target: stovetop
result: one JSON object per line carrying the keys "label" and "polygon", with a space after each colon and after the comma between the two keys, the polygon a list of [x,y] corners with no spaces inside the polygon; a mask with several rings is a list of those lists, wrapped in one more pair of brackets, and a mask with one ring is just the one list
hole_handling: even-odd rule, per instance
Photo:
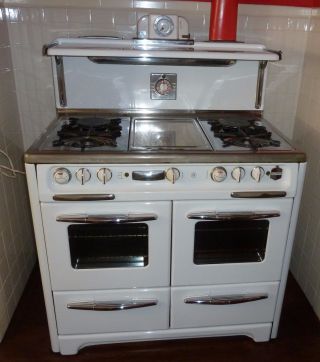
{"label": "stovetop", "polygon": [[47,130],[43,137],[30,148],[25,157],[27,163],[64,162],[85,162],[98,163],[109,159],[113,163],[133,162],[142,163],[147,161],[154,162],[210,162],[215,159],[225,162],[256,162],[271,162],[271,158],[288,162],[305,159],[305,155],[297,151],[273,129],[271,125],[259,116],[239,113],[222,113],[213,112],[207,115],[189,114],[154,115],[142,114],[136,116],[102,115],[65,115],[58,118]]}

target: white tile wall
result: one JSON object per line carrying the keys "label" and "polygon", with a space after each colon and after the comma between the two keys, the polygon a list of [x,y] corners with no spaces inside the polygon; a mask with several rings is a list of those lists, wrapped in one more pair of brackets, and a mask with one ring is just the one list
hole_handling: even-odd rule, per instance
{"label": "white tile wall", "polygon": [[[25,179],[24,175],[19,175],[15,178],[8,178],[0,173],[0,342],[2,339],[35,261],[35,253],[28,198]],[[16,168],[23,170],[22,156],[23,152],[23,145],[15,89],[14,77],[11,59],[9,38],[6,21],[5,10],[0,7],[0,149],[9,154]],[[7,159],[0,153],[0,165],[9,166]]]}
{"label": "white tile wall", "polygon": [[[320,225],[315,215],[319,215],[320,204],[315,196],[317,188],[311,179],[319,174],[319,162],[317,158],[320,129],[313,114],[319,114],[320,106],[319,100],[320,84],[317,74],[319,33],[318,12],[305,8],[239,5],[238,40],[265,43],[268,47],[283,50],[283,62],[270,64],[266,95],[265,114],[289,139],[293,136],[295,115],[297,112],[297,120],[295,128],[295,140],[308,150],[311,166],[308,171],[307,183],[297,235],[297,240],[293,261],[293,268],[311,301],[318,301],[314,303],[315,309],[319,311],[319,265],[320,248],[318,238]],[[207,40],[208,36],[210,3],[175,1],[101,0],[6,0],[11,49],[6,49],[7,39],[0,30],[0,44],[3,44],[4,63],[8,63],[8,55],[11,51],[15,73],[15,80],[24,144],[26,149],[39,135],[55,116],[50,60],[42,56],[42,45],[59,36],[98,35],[119,35],[125,37],[135,36],[135,25],[138,18],[149,12],[176,13],[187,18],[189,22],[191,33],[196,40]],[[5,272],[9,267],[0,260],[0,267]],[[307,49],[306,63],[303,68],[305,49]],[[6,82],[13,82],[10,75]]]}
{"label": "white tile wall", "polygon": [[297,110],[294,137],[295,141],[298,146],[306,151],[308,160],[307,173],[299,219],[297,227],[296,239],[293,253],[292,264],[292,270],[295,276],[320,319],[320,203],[320,187],[318,182],[320,174],[320,161],[319,157],[320,151],[320,74],[319,70],[320,58],[320,22],[319,11],[316,11],[311,18],[310,28],[305,55],[301,90]]}

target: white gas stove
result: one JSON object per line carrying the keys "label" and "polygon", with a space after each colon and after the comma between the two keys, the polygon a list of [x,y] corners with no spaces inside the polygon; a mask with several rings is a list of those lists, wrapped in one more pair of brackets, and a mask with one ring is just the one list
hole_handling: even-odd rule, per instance
{"label": "white gas stove", "polygon": [[53,351],[72,355],[86,345],[131,341],[209,336],[247,335],[257,341],[265,341],[276,337],[287,276],[305,169],[305,155],[295,149],[262,118],[265,73],[268,61],[279,61],[279,53],[267,50],[263,46],[234,43],[195,43],[189,40],[118,40],[86,39],[59,39],[48,46],[45,51],[52,59],[58,117],[39,140],[25,154],[28,182],[52,347]]}

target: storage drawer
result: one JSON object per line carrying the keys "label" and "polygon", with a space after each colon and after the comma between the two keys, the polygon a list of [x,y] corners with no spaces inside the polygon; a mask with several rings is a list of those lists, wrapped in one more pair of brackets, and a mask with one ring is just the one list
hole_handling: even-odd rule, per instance
{"label": "storage drawer", "polygon": [[133,289],[106,291],[62,292],[54,292],[54,299],[56,311],[58,330],[58,334],[76,334],[99,333],[114,332],[137,331],[144,331],[160,329],[167,329],[169,326],[169,304],[170,295],[169,288],[161,288],[157,289]]}
{"label": "storage drawer", "polygon": [[246,284],[194,287],[180,287],[172,288],[171,313],[171,328],[201,327],[227,325],[258,323],[271,322],[273,318],[278,289],[278,282],[272,283]]}

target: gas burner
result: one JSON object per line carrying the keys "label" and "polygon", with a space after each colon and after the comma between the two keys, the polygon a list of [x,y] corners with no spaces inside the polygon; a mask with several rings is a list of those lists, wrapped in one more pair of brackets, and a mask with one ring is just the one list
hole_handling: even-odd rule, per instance
{"label": "gas burner", "polygon": [[211,125],[211,130],[214,132],[214,136],[221,139],[223,143],[223,147],[235,146],[245,148],[249,148],[255,150],[266,147],[280,147],[280,141],[271,139],[272,135],[261,122],[254,119],[222,119],[224,118],[207,122]]}
{"label": "gas burner", "polygon": [[89,118],[80,118],[70,117],[61,127],[60,131],[57,132],[58,139],[53,141],[53,146],[57,147],[61,146],[73,148],[79,148],[83,150],[90,148],[108,146],[113,147],[117,147],[116,139],[121,136],[121,132],[122,128],[121,123],[121,118],[114,118],[110,119],[93,117]]}

